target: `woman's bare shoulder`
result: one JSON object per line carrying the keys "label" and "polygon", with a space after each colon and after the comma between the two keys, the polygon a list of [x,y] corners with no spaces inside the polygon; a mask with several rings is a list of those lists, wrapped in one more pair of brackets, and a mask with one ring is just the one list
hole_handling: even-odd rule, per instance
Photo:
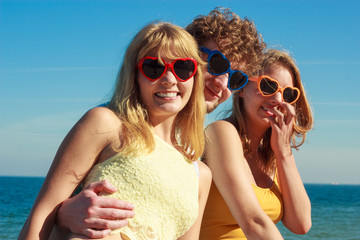
{"label": "woman's bare shoulder", "polygon": [[228,136],[234,137],[238,137],[238,132],[234,124],[229,121],[226,119],[224,120],[219,120],[214,122],[210,124],[206,127],[205,131],[208,136],[215,135],[218,137],[221,136],[230,137]]}
{"label": "woman's bare shoulder", "polygon": [[106,131],[118,129],[121,125],[121,121],[117,115],[111,110],[105,107],[98,107],[91,109],[84,115],[83,120],[85,122],[91,122],[91,123],[97,130],[98,131]]}

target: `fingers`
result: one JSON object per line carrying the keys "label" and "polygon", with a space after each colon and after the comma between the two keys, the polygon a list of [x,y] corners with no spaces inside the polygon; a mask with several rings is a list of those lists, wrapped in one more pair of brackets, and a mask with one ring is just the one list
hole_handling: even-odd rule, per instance
{"label": "fingers", "polygon": [[99,239],[104,238],[110,234],[112,229],[118,229],[123,227],[127,225],[128,223],[127,219],[121,220],[117,220],[109,221],[111,220],[92,219],[95,221],[91,222],[92,221],[88,222],[89,228],[83,229],[82,232],[83,235],[88,237],[92,239]]}
{"label": "fingers", "polygon": [[105,192],[108,193],[112,193],[116,192],[116,188],[111,185],[111,183],[106,180],[96,182],[92,183],[87,187],[83,190],[84,195],[87,196],[87,197],[90,202],[90,206],[96,206],[102,208],[112,208],[128,210],[132,210],[134,209],[134,205],[128,202],[122,200],[111,198],[106,198],[99,196],[98,195]]}
{"label": "fingers", "polygon": [[83,230],[82,234],[91,239],[99,239],[104,238],[110,234],[111,232],[111,230],[110,229],[102,230],[89,229],[91,228],[87,229],[84,229],[84,232]]}
{"label": "fingers", "polygon": [[86,189],[93,191],[97,194],[99,194],[101,192],[113,193],[116,192],[116,188],[112,185],[111,184],[111,183],[106,180],[101,180],[103,181],[98,181],[90,184]]}
{"label": "fingers", "polygon": [[[134,217],[134,212],[131,210],[123,210],[111,208],[105,209],[93,206],[88,209],[87,217],[79,219],[81,220],[75,222],[77,223],[71,226],[70,230],[75,233],[79,233],[91,238],[103,238],[109,234],[110,234],[111,230],[121,228],[128,224],[128,218]],[[102,196],[97,198],[103,198]]]}
{"label": "fingers", "polygon": [[102,198],[97,198],[97,201],[96,206],[103,208],[113,208],[114,210],[118,209],[127,210],[132,210],[134,209],[134,205],[128,202],[121,200],[118,199],[101,197]]}
{"label": "fingers", "polygon": [[276,108],[272,108],[271,111],[271,113],[274,115],[269,116],[270,123],[273,130],[280,131],[284,124],[284,115],[280,110]]}
{"label": "fingers", "polygon": [[286,125],[290,124],[295,116],[296,114],[295,108],[290,104],[286,103],[284,103],[282,107],[283,107],[285,112],[285,116],[284,121]]}
{"label": "fingers", "polygon": [[72,198],[64,201],[59,210],[57,216],[57,220],[60,225],[71,230],[71,232],[81,234],[91,238],[103,238],[109,234],[111,229],[115,229],[120,228],[128,224],[127,219],[134,217],[134,205],[128,202],[108,197],[98,196],[102,193],[112,193],[117,190],[108,181],[104,180],[104,181],[95,182],[86,187],[85,189]]}
{"label": "fingers", "polygon": [[97,239],[105,237],[111,233],[111,230],[116,229],[122,228],[128,224],[128,218],[134,217],[134,212],[130,210],[106,209],[96,207],[92,207],[87,211],[89,211],[88,215],[92,217],[84,218],[84,227],[75,232],[80,233],[92,239],[93,238]]}
{"label": "fingers", "polygon": [[291,105],[285,102],[280,104],[277,107],[272,109],[272,113],[273,112],[275,116],[271,119],[273,121],[271,122],[277,123],[280,128],[285,124],[285,125],[289,125],[292,121],[295,116],[295,108]]}
{"label": "fingers", "polygon": [[108,208],[105,208],[101,206],[102,207],[90,207],[88,210],[88,216],[90,216],[90,220],[92,218],[104,219],[115,220],[121,220],[134,217],[134,211],[131,209],[127,209],[121,208],[117,209],[112,206]]}
{"label": "fingers", "polygon": [[110,229],[118,229],[123,227],[127,225],[128,224],[128,220],[127,219],[115,220],[110,220],[95,218],[91,219],[88,219],[87,228],[90,229],[97,230],[95,231],[100,231]]}

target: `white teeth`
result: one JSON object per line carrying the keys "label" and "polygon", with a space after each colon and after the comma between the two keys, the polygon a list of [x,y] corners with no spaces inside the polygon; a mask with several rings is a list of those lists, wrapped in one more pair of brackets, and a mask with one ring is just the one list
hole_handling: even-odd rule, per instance
{"label": "white teeth", "polygon": [[162,92],[158,92],[160,93],[156,93],[157,96],[165,98],[173,98],[177,96],[177,93],[173,92],[166,92],[168,93]]}

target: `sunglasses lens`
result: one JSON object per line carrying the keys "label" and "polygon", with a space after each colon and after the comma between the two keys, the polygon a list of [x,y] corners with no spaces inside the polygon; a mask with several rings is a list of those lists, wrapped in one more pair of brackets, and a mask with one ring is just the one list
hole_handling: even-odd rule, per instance
{"label": "sunglasses lens", "polygon": [[278,89],[278,83],[267,78],[262,78],[259,85],[260,89],[264,96],[265,95],[271,95],[275,93]]}
{"label": "sunglasses lens", "polygon": [[208,64],[210,72],[216,74],[222,74],[228,71],[230,67],[230,64],[228,60],[224,58],[224,56],[219,53],[214,53],[209,60]]}
{"label": "sunglasses lens", "polygon": [[182,80],[187,80],[193,76],[195,72],[195,65],[193,61],[189,60],[176,60],[174,63],[173,67],[174,71],[178,78],[179,78]]}
{"label": "sunglasses lens", "polygon": [[149,78],[155,80],[159,78],[164,72],[165,70],[165,66],[160,63],[159,63],[157,59],[145,59],[142,64],[142,70],[145,75]]}
{"label": "sunglasses lens", "polygon": [[299,93],[299,92],[289,87],[286,87],[283,91],[283,98],[285,102],[290,103],[294,102],[298,97]]}
{"label": "sunglasses lens", "polygon": [[245,75],[239,71],[234,71],[232,75],[231,75],[229,79],[229,83],[228,85],[231,91],[232,90],[236,90],[240,89],[246,85],[248,79],[246,75]]}

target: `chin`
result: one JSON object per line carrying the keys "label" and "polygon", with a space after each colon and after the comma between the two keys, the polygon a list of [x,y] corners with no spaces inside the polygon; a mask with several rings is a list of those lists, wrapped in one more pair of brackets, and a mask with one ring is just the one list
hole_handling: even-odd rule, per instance
{"label": "chin", "polygon": [[270,120],[266,117],[264,118],[262,118],[255,122],[257,123],[259,127],[263,128],[267,128],[271,127],[270,122]]}
{"label": "chin", "polygon": [[206,105],[206,111],[207,109],[206,113],[211,113],[214,109],[215,111],[215,109],[219,104],[219,102],[208,102],[207,100]]}
{"label": "chin", "polygon": [[267,119],[265,120],[264,121],[264,127],[269,128],[271,127],[270,121],[271,120]]}
{"label": "chin", "polygon": [[182,111],[184,108],[185,107],[172,106],[174,107],[169,106],[168,107],[161,109],[166,113],[167,113],[171,115],[175,115]]}

